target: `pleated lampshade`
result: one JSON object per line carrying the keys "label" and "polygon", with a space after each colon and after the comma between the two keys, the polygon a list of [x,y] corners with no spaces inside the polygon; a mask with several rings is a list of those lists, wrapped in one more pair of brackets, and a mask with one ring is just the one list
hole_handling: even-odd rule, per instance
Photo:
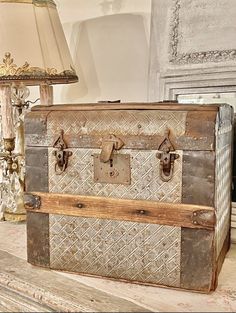
{"label": "pleated lampshade", "polygon": [[72,60],[59,17],[54,0],[0,0],[0,84],[13,81],[18,81],[23,82],[27,85],[38,85],[45,82],[46,84],[71,83],[79,80],[74,69]]}

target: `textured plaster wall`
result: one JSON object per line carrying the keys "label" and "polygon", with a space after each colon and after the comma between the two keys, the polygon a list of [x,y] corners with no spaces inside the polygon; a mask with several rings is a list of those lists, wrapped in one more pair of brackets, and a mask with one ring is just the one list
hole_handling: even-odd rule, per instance
{"label": "textured plaster wall", "polygon": [[[176,94],[197,93],[236,92],[236,38],[235,34],[236,30],[236,0],[153,0],[152,14],[152,18],[150,69],[149,94],[149,100],[176,99]],[[200,90],[195,90],[198,88],[203,88]]]}
{"label": "textured plaster wall", "polygon": [[60,17],[74,62],[75,67],[80,78],[80,82],[72,85],[54,86],[54,103],[71,103],[94,102],[101,100],[113,100],[120,99],[123,101],[147,101],[148,85],[149,43],[150,31],[151,7],[151,0],[56,0]]}

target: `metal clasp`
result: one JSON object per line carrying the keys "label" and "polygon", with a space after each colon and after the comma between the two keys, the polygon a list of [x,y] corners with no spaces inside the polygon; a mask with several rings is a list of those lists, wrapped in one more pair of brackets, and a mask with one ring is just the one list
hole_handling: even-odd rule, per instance
{"label": "metal clasp", "polygon": [[112,157],[113,150],[119,150],[123,147],[124,143],[121,139],[112,134],[108,136],[103,138],[102,143],[102,150],[100,156],[100,161],[104,163],[106,163],[110,161]]}
{"label": "metal clasp", "polygon": [[119,184],[130,185],[131,181],[131,175],[130,156],[129,154],[113,153],[115,149],[116,150],[120,150],[124,146],[124,142],[119,138],[112,134],[103,138],[101,142],[101,154],[93,154],[94,160],[94,181],[97,183],[115,184]]}
{"label": "metal clasp", "polygon": [[61,130],[61,134],[60,135],[56,140],[53,145],[54,148],[58,148],[52,152],[56,159],[55,167],[55,171],[57,175],[61,175],[66,169],[68,165],[68,160],[71,155],[72,157],[72,152],[67,150],[67,145],[63,137],[65,131]]}
{"label": "metal clasp", "polygon": [[167,128],[165,131],[165,135],[164,139],[160,145],[158,149],[158,150],[163,151],[156,154],[157,158],[160,159],[160,168],[159,168],[161,180],[165,182],[168,182],[173,176],[174,165],[174,161],[179,158],[179,154],[174,153],[170,153],[170,151],[175,151],[175,150],[169,138],[170,130]]}

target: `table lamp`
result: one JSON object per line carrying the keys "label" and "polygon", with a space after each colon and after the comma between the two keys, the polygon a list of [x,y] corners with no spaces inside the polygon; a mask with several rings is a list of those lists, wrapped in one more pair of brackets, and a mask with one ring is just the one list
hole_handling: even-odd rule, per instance
{"label": "table lamp", "polygon": [[10,175],[17,171],[17,153],[14,153],[16,136],[15,123],[13,112],[13,106],[21,112],[25,104],[25,100],[29,94],[29,89],[25,86],[33,86],[38,85],[40,88],[40,105],[53,105],[53,84],[61,84],[77,82],[78,78],[74,69],[72,60],[62,27],[54,0],[0,0],[0,93],[2,124],[2,134],[4,146],[4,151],[0,157],[5,160],[7,174]]}

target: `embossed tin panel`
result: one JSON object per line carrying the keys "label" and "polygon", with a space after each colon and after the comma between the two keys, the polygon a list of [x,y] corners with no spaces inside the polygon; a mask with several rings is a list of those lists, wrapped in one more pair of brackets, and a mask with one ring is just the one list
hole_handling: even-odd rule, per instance
{"label": "embossed tin panel", "polygon": [[217,134],[216,139],[216,154],[215,175],[216,179],[215,186],[215,202],[217,222],[216,229],[216,257],[218,258],[221,252],[224,242],[227,237],[229,233],[230,226],[231,204],[231,194],[232,172],[232,122],[233,124],[232,115],[232,111],[231,107],[221,107],[218,121],[216,124],[216,130]]}
{"label": "embossed tin panel", "polygon": [[174,168],[174,173],[172,179],[168,182],[162,181],[159,174],[159,167],[160,161],[156,156],[156,151],[142,151],[121,149],[122,154],[129,154],[131,158],[130,160],[131,170],[131,185],[99,183],[94,182],[93,155],[102,152],[98,149],[70,149],[73,153],[70,159],[67,171],[63,173],[60,176],[56,175],[54,167],[55,159],[53,155],[53,149],[49,147],[49,192],[56,193],[63,193],[100,196],[126,199],[155,200],[165,202],[181,203],[182,193],[182,151],[176,151],[176,153],[180,154],[180,158],[175,161]]}
{"label": "embossed tin panel", "polygon": [[[126,185],[122,183],[114,185],[110,183],[98,182],[94,181],[94,172],[93,155],[100,154],[101,150],[94,148],[70,148],[73,154],[69,161],[67,171],[58,177],[55,173],[54,168],[54,159],[52,155],[51,148],[49,148],[49,192],[88,195],[92,195],[131,199],[143,199],[156,200],[170,202],[181,202],[181,196],[182,158],[175,161],[174,170],[174,176],[168,184],[162,181],[159,174],[159,161],[156,156],[158,145],[152,150],[145,150],[125,149],[125,147],[115,154],[126,154],[130,155],[130,165],[131,177]],[[87,135],[101,135],[101,138],[110,134],[117,136],[124,135],[131,135],[135,136],[144,135],[159,135],[164,136],[166,128],[179,137],[185,133],[186,112],[159,111],[139,110],[118,110],[116,111],[76,111],[63,113],[59,111],[53,112],[47,116],[47,134],[52,137],[63,129],[65,137],[70,134],[76,134],[76,136]]]}
{"label": "embossed tin panel", "polygon": [[50,267],[56,269],[71,271],[128,280],[178,287],[180,286],[180,261],[181,229],[180,227],[163,226],[155,224],[150,224],[90,218],[86,218],[57,215],[50,215]]}
{"label": "embossed tin panel", "polygon": [[102,135],[115,134],[116,136],[123,135],[151,135],[164,134],[166,127],[177,136],[182,136],[185,132],[185,124],[187,112],[158,111],[142,110],[127,110],[107,111],[74,111],[62,112],[58,111],[50,113],[47,118],[48,135],[55,135],[59,134],[61,129],[63,129],[65,134],[75,134],[82,135],[89,134]]}

